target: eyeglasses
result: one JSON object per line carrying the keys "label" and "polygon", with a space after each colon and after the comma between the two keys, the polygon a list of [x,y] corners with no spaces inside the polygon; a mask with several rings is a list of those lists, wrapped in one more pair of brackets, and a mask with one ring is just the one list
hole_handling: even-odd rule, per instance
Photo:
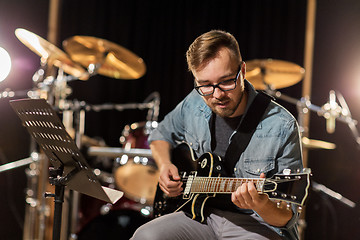
{"label": "eyeglasses", "polygon": [[213,85],[209,84],[210,85],[196,86],[194,87],[197,92],[202,96],[208,96],[214,93],[216,87],[223,91],[229,91],[235,89],[237,85],[236,83],[241,71],[242,65],[242,63],[239,68],[239,70],[235,78],[233,79],[231,79],[225,80],[217,84]]}

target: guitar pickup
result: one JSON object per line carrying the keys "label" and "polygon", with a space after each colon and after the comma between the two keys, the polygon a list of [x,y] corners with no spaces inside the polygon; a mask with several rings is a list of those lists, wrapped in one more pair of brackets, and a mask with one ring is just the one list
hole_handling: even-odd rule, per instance
{"label": "guitar pickup", "polygon": [[197,172],[196,171],[191,171],[187,177],[185,172],[182,177],[182,181],[183,181],[185,186],[183,194],[183,199],[189,199],[192,192],[191,189],[193,182],[197,174]]}

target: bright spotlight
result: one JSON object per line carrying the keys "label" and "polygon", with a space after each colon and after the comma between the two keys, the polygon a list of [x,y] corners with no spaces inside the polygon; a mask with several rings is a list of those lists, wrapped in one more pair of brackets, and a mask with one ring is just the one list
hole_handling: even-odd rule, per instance
{"label": "bright spotlight", "polygon": [[0,47],[0,82],[4,80],[8,75],[10,73],[11,65],[11,60],[10,56],[6,50]]}

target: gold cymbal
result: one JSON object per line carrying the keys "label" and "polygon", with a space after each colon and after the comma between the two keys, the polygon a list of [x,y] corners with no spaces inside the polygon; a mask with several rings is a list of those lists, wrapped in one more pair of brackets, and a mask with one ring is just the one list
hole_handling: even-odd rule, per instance
{"label": "gold cymbal", "polygon": [[269,59],[254,59],[246,62],[246,79],[252,83],[256,89],[260,90],[264,90],[268,88],[268,86],[274,89],[278,89],[288,87],[293,85],[301,81],[304,75],[305,71],[302,67],[293,63],[281,60]]}
{"label": "gold cymbal", "polygon": [[57,47],[51,43],[37,35],[27,30],[21,28],[15,29],[15,34],[20,41],[31,50],[42,58],[41,61],[46,62],[60,68],[65,72],[73,76],[82,80],[87,80],[89,77],[89,75],[83,67],[73,62],[67,54]]}
{"label": "gold cymbal", "polygon": [[332,143],[327,142],[319,140],[316,140],[310,139],[306,137],[302,137],[302,143],[305,148],[312,149],[324,149],[331,150],[336,148],[336,145]]}
{"label": "gold cymbal", "polygon": [[139,57],[130,51],[118,45],[107,40],[88,36],[74,36],[63,41],[63,46],[65,50],[70,56],[72,60],[87,68],[92,65],[95,66],[95,72],[110,77],[118,79],[137,79],[143,76],[147,70],[143,59]]}

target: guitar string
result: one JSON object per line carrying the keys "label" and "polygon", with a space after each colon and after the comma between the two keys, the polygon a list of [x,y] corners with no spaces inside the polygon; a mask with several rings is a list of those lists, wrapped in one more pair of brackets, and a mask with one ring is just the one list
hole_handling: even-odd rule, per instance
{"label": "guitar string", "polygon": [[[197,191],[196,192],[200,191],[201,192],[216,192],[221,193],[228,192],[230,189],[230,192],[235,191],[235,190],[239,185],[239,183],[243,183],[240,181],[248,182],[249,179],[233,178],[226,178],[225,181],[220,181],[218,180],[223,180],[225,178],[209,177],[195,177],[195,180],[192,176],[193,181],[191,185],[191,189],[196,189]],[[256,187],[260,189],[265,190],[265,188],[275,184],[279,184],[287,182],[291,182],[296,181],[301,179],[279,179],[268,182],[264,181],[267,179],[254,178],[250,179],[255,183]],[[188,178],[188,177],[184,177],[183,180],[189,179]],[[221,191],[220,189],[224,189],[224,188],[228,189],[226,190]],[[232,181],[235,181],[235,185],[234,185]],[[184,181],[185,184],[187,184],[187,181]]]}
{"label": "guitar string", "polygon": [[[248,179],[236,178],[226,178],[208,177],[194,177],[196,178],[191,178],[195,181],[203,181],[205,180],[207,182],[214,180],[218,180],[219,179],[223,181],[234,181],[238,182],[240,181],[249,182],[250,179],[254,181],[255,182],[259,181],[259,180],[264,182],[264,184],[273,184],[273,182],[278,183],[283,183],[285,182],[298,181],[302,179],[281,179],[277,180],[269,179],[271,180],[266,179],[262,180],[261,178],[252,178]],[[183,177],[182,179],[184,182],[188,180],[188,177]],[[267,181],[269,182],[266,182]]]}

